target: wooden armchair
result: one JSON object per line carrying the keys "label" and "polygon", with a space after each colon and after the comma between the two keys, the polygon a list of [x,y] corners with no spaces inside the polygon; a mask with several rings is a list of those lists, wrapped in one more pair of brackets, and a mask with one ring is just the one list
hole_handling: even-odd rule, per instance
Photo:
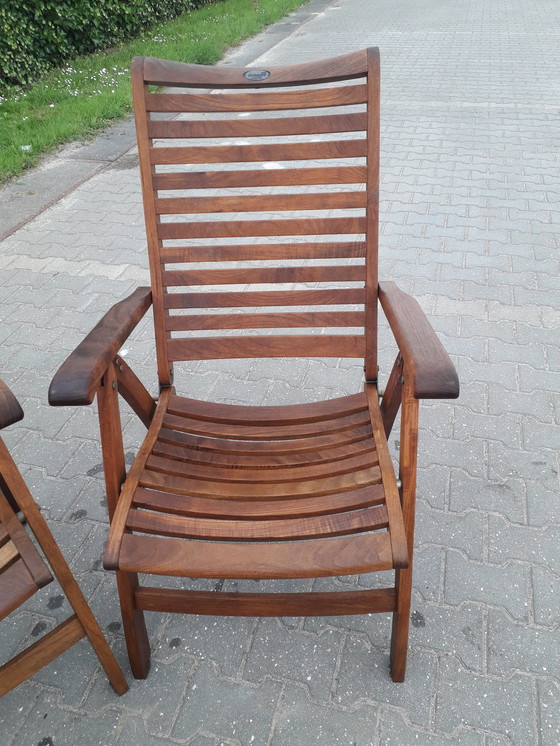
{"label": "wooden armchair", "polygon": [[[139,57],[133,61],[132,80],[152,284],[114,306],[62,366],[50,386],[52,405],[90,404],[97,393],[111,528],[104,560],[105,567],[116,570],[129,656],[135,677],[147,676],[150,651],[142,612],[154,610],[214,615],[275,616],[393,613],[391,671],[394,681],[404,680],[410,611],[419,399],[458,396],[456,371],[416,302],[391,283],[378,284],[379,60],[376,48],[333,59],[267,70],[214,68]],[[294,358],[363,358],[365,377],[364,392],[318,403],[280,407],[234,406],[177,397],[173,384],[173,362],[232,358]],[[395,583],[388,588],[339,592],[229,593],[154,587],[140,582],[139,575],[248,579],[314,578],[378,571],[395,570]],[[153,308],[160,395],[155,402],[117,351],[151,304]],[[377,388],[378,299],[396,336],[399,352],[381,402]],[[120,435],[118,394],[127,401],[149,430],[127,475]],[[401,404],[401,444],[398,482],[386,442]],[[188,89],[183,92],[160,92],[160,86]]]}
{"label": "wooden armchair", "polygon": [[[51,572],[18,518],[16,511],[21,512],[74,611],[70,617],[25,650],[0,667],[0,696],[7,693],[60,655],[86,635],[99,659],[115,691],[120,695],[128,691],[128,685],[80,589],[2,439],[0,439],[0,620],[5,618],[39,590],[53,580]],[[0,429],[21,420],[24,414],[19,404],[6,385],[0,380]]]}

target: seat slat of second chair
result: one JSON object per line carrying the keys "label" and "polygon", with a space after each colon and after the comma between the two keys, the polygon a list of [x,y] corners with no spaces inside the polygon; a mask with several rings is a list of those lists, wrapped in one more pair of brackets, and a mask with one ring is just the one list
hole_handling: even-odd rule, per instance
{"label": "seat slat of second chair", "polygon": [[[30,597],[38,590],[38,586],[35,580],[29,572],[25,563],[16,550],[15,555],[11,553],[9,563],[5,566],[0,568],[0,620],[3,619]],[[53,577],[49,575],[50,581]]]}

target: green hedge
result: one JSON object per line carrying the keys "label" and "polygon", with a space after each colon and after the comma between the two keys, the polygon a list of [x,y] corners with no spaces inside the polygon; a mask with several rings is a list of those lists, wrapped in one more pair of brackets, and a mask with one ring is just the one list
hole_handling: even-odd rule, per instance
{"label": "green hedge", "polygon": [[177,16],[191,9],[207,4],[213,0],[0,0],[0,88],[15,85],[25,85],[38,77],[49,68],[60,64],[72,57],[109,47],[117,42],[133,37],[145,28]]}

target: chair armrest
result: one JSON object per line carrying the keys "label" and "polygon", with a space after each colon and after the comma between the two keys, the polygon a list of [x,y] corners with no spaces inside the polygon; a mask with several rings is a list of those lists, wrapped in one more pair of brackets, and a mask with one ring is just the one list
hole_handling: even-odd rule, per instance
{"label": "chair armrest", "polygon": [[49,403],[53,406],[91,404],[102,376],[124,342],[142,318],[152,303],[151,290],[146,287],[140,287],[124,300],[115,304],[63,363],[55,375],[49,388]]}
{"label": "chair armrest", "polygon": [[421,308],[415,299],[401,290],[392,282],[379,283],[379,296],[380,302],[396,340],[402,356],[412,376],[413,393],[415,398],[457,398],[459,394],[459,383],[455,368]]}
{"label": "chair armrest", "polygon": [[21,420],[24,416],[23,410],[16,398],[7,385],[0,380],[0,430],[12,424]]}

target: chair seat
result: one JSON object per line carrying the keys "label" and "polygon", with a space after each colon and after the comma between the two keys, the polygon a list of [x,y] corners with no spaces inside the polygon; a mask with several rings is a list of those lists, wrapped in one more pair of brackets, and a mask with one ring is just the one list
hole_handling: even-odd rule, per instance
{"label": "chair seat", "polygon": [[[378,449],[379,430],[372,427],[372,406],[377,407],[377,398],[362,393],[322,402],[278,407],[248,407],[214,404],[171,395],[160,406],[166,409],[153,418],[158,422],[157,434],[150,430],[146,439],[150,446],[138,455],[143,463],[129,474],[130,505],[119,537],[111,536],[105,566],[136,572],[206,578],[299,578],[354,574],[396,567],[407,548],[399,545],[394,553],[387,504],[386,484],[396,485],[392,467],[382,469]],[[118,561],[110,561],[118,545]]]}
{"label": "chair seat", "polygon": [[48,568],[16,517],[7,506],[0,506],[0,621],[53,579]]}

